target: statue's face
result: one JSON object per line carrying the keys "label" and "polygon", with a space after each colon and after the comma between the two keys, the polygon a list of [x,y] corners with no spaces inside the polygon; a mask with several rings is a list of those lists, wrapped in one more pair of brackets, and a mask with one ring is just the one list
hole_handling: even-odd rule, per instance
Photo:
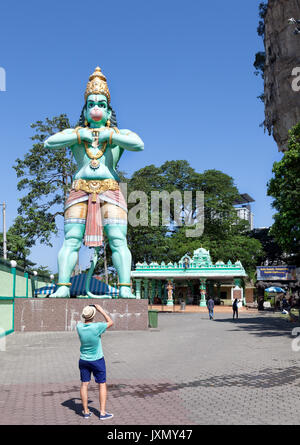
{"label": "statue's face", "polygon": [[111,116],[111,110],[109,110],[106,96],[102,95],[91,94],[87,98],[87,103],[85,113],[85,117],[88,123],[96,123],[99,125],[105,125],[107,121]]}

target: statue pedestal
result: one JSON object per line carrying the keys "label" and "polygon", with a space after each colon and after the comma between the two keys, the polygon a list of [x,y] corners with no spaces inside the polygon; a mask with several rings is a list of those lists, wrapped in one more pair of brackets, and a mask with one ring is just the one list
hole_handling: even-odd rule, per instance
{"label": "statue pedestal", "polygon": [[[38,331],[74,331],[78,322],[82,321],[81,314],[84,307],[90,304],[99,304],[107,312],[115,323],[109,330],[148,330],[148,301],[141,299],[105,299],[101,300],[92,298],[40,298],[17,298],[15,301],[14,326],[14,330],[23,332]],[[95,317],[95,321],[105,321],[102,315],[97,312]]]}

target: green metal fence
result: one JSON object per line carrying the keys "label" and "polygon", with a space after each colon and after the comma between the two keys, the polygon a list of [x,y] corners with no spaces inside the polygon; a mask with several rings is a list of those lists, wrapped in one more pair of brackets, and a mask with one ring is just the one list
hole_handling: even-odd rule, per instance
{"label": "green metal fence", "polygon": [[34,290],[47,284],[51,281],[49,277],[40,275],[33,274],[35,273],[23,271],[25,270],[18,266],[13,267],[11,263],[7,260],[0,258],[0,294],[1,292],[0,301],[0,338],[14,332],[14,310],[15,298],[30,298],[34,297]]}
{"label": "green metal fence", "polygon": [[0,338],[14,332],[14,297],[0,297]]}

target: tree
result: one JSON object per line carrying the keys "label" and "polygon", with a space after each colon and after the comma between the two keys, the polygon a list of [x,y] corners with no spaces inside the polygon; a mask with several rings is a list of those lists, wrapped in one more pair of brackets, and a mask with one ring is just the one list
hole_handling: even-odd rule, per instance
{"label": "tree", "polygon": [[299,204],[300,196],[300,123],[289,131],[288,151],[286,151],[280,161],[274,163],[272,171],[274,175],[268,183],[268,195],[274,198],[272,205],[277,211],[274,216],[274,223],[272,226],[270,234],[274,237],[283,250],[288,254],[292,255],[294,262],[300,263],[300,208]]}
{"label": "tree", "polygon": [[[181,160],[177,161],[168,161],[158,168],[152,165],[143,168],[134,173],[131,179],[127,179],[128,191],[138,190],[146,193],[148,200],[147,216],[150,224],[151,218],[151,191],[193,191],[193,197],[196,191],[204,191],[204,231],[201,236],[195,238],[186,236],[187,226],[174,226],[174,215],[171,211],[169,226],[160,225],[153,227],[151,225],[134,227],[128,226],[128,241],[133,257],[133,263],[147,261],[177,261],[186,253],[192,254],[200,245],[210,250],[214,260],[233,261],[240,260],[250,276],[254,276],[257,258],[262,254],[262,248],[260,242],[249,237],[249,224],[238,217],[233,205],[240,195],[234,184],[233,178],[217,170],[208,170],[202,173],[197,173],[186,161]],[[133,207],[130,203],[129,209]],[[193,207],[195,211],[195,201]]]}
{"label": "tree", "polygon": [[51,237],[57,233],[56,216],[63,216],[64,212],[64,203],[71,185],[73,175],[75,171],[75,165],[72,159],[71,150],[67,147],[62,149],[48,151],[44,146],[44,142],[46,138],[55,133],[70,127],[69,121],[66,115],[64,114],[51,119],[46,118],[45,122],[38,121],[30,126],[37,132],[31,138],[34,143],[32,147],[23,159],[17,159],[13,167],[17,173],[17,177],[20,179],[17,186],[18,190],[27,192],[20,200],[20,204],[18,211],[20,217],[18,227],[19,233],[25,236],[29,247],[33,246],[38,239],[40,243],[51,246]]}
{"label": "tree", "polygon": [[50,277],[51,273],[51,272],[48,267],[49,266],[44,266],[40,265],[39,267],[35,269],[37,271],[38,275]]}
{"label": "tree", "polygon": [[[9,260],[13,260],[17,261],[18,265],[26,269],[31,269],[36,264],[28,259],[30,253],[30,249],[28,248],[27,239],[18,232],[18,216],[15,221],[15,224],[11,226],[8,230],[6,234],[7,244],[7,257]],[[0,256],[3,257],[3,233],[0,233]]]}
{"label": "tree", "polygon": [[[167,252],[167,246],[166,235],[168,231],[168,227],[162,225],[161,223],[157,226],[151,225],[151,191],[157,191],[164,190],[166,186],[166,182],[161,173],[161,168],[150,165],[135,172],[130,179],[124,178],[127,185],[128,198],[134,192],[142,192],[146,197],[145,211],[146,215],[139,211],[136,213],[136,220],[142,220],[144,225],[133,226],[129,219],[127,241],[132,254],[132,263],[135,264],[139,261],[151,262],[155,258],[162,258]],[[138,206],[141,202],[141,198],[137,198],[135,202],[128,202],[128,207],[129,215],[134,207]]]}
{"label": "tree", "polygon": [[249,233],[250,237],[254,238],[260,241],[263,251],[262,256],[258,257],[257,264],[262,266],[263,265],[276,265],[285,263],[286,258],[282,249],[270,233],[270,227],[265,227],[267,228],[262,228],[254,229]]}
{"label": "tree", "polygon": [[[265,67],[266,59],[266,55],[265,51],[258,51],[255,56],[255,60],[253,64],[255,68],[255,72],[254,73],[257,77],[259,74],[263,80],[264,78]],[[267,13],[268,3],[266,2],[261,2],[259,5],[259,16],[260,18],[257,30],[258,35],[264,40],[265,36],[265,18]],[[263,102],[264,102],[264,93],[257,97]]]}

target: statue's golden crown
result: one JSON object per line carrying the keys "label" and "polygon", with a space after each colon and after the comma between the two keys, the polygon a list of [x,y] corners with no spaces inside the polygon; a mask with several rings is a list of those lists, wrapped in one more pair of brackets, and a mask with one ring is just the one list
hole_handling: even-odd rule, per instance
{"label": "statue's golden crown", "polygon": [[110,93],[107,84],[106,78],[102,72],[101,71],[100,67],[96,67],[96,68],[93,74],[89,76],[89,81],[88,81],[85,93],[85,100],[87,100],[87,97],[91,94],[101,94],[105,95],[108,101],[109,104],[110,100]]}

